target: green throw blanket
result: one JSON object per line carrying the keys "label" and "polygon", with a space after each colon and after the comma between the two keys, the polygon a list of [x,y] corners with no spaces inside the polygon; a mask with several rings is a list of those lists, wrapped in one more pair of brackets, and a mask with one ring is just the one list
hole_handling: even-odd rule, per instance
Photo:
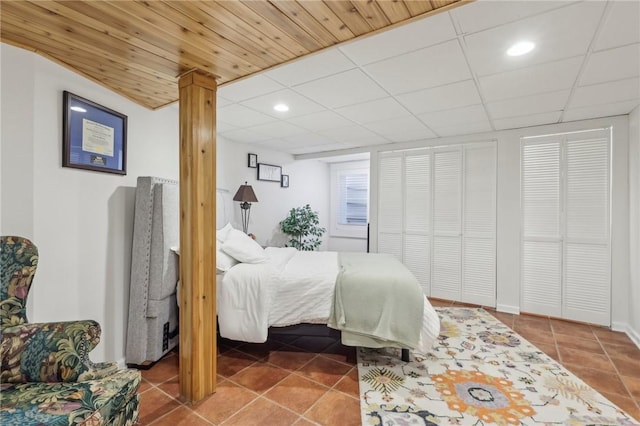
{"label": "green throw blanket", "polygon": [[372,347],[395,346],[413,348],[418,346],[422,322],[425,297],[419,284],[411,272],[393,256],[385,254],[361,253],[339,253],[340,270],[336,282],[334,301],[328,325],[342,331],[342,342],[347,345]]}

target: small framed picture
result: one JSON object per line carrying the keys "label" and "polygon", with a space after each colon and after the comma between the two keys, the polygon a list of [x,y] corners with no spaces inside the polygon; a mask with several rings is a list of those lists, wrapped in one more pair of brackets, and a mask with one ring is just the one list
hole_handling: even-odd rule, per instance
{"label": "small framed picture", "polygon": [[249,153],[248,156],[248,167],[253,168],[257,168],[257,154]]}
{"label": "small framed picture", "polygon": [[262,163],[258,163],[257,168],[257,179],[260,180],[266,181],[281,182],[281,166],[271,165]]}
{"label": "small framed picture", "polygon": [[281,187],[286,188],[290,187],[289,186],[289,175],[282,175],[281,178]]}

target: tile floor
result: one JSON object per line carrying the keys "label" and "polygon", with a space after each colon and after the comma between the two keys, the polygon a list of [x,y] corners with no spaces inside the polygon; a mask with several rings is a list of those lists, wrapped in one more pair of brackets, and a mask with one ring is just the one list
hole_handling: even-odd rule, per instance
{"label": "tile floor", "polygon": [[[178,356],[174,352],[169,354],[148,370],[142,372],[140,419],[140,425],[270,425],[360,425],[358,383],[355,350],[340,344],[338,335],[324,328],[315,336],[299,336],[292,334],[274,335],[264,344],[247,344],[222,340],[219,345],[217,390],[215,394],[193,405],[183,404],[178,398]],[[487,310],[525,338],[559,362],[603,395],[640,421],[640,351],[626,335],[598,327],[526,315],[513,315]],[[432,299],[433,306],[458,306],[462,304]]]}

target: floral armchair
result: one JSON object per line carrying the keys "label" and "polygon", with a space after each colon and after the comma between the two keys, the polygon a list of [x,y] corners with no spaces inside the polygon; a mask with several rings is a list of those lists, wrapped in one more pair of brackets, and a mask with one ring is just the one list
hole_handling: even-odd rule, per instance
{"label": "floral armchair", "polygon": [[139,403],[138,388],[141,380],[139,371],[127,369],[119,370],[115,363],[92,363],[87,354],[98,344],[101,331],[99,324],[93,320],[50,323],[28,323],[26,316],[26,301],[38,262],[38,250],[30,240],[21,237],[1,236],[0,241],[0,354],[1,360],[0,383],[0,425],[132,425],[137,422]]}

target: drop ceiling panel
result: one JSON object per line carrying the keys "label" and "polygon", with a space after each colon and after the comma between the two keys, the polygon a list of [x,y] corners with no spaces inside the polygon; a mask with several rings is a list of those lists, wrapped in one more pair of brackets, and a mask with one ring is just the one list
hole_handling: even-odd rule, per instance
{"label": "drop ceiling panel", "polygon": [[415,114],[419,114],[427,112],[450,109],[469,105],[478,104],[481,100],[473,80],[467,80],[450,84],[429,89],[426,89],[396,96],[396,99],[402,104],[411,112]]}
{"label": "drop ceiling panel", "polygon": [[586,86],[577,88],[572,98],[569,108],[576,108],[595,105],[633,100],[640,101],[640,78],[635,78],[622,80],[614,82]]}
{"label": "drop ceiling panel", "polygon": [[325,152],[344,149],[351,148],[353,147],[349,145],[342,143],[335,143],[331,144],[322,144],[324,145],[305,147],[292,149],[290,152],[295,155],[302,154],[320,152]]}
{"label": "drop ceiling panel", "polygon": [[349,59],[338,49],[330,49],[317,54],[301,58],[266,72],[266,75],[286,86],[292,86],[345,71],[355,68],[355,64]]}
{"label": "drop ceiling panel", "polygon": [[392,94],[399,94],[442,85],[468,79],[471,77],[464,55],[457,40],[453,40],[430,47],[365,66],[365,71],[384,88]]}
{"label": "drop ceiling panel", "polygon": [[631,45],[594,53],[590,55],[583,73],[580,79],[580,85],[586,85],[635,77],[640,75],[640,43],[636,43]]}
{"label": "drop ceiling panel", "polygon": [[440,137],[469,134],[486,132],[492,130],[491,125],[487,122],[471,122],[469,123],[461,123],[454,126],[449,126],[437,127],[433,128],[434,132]]}
{"label": "drop ceiling panel", "polygon": [[560,61],[539,65],[480,78],[480,85],[486,102],[531,95],[539,93],[556,91],[571,88],[577,77],[583,58],[578,57]]}
{"label": "drop ceiling panel", "polygon": [[277,121],[247,128],[250,130],[262,134],[269,136],[271,138],[281,138],[308,133],[308,131],[285,121]]}
{"label": "drop ceiling panel", "polygon": [[487,105],[488,111],[493,119],[510,117],[547,112],[563,110],[568,101],[570,90],[564,90],[560,91],[544,93],[512,99],[488,103]]}
{"label": "drop ceiling panel", "polygon": [[434,112],[425,113],[418,115],[419,119],[431,128],[435,129],[439,127],[446,127],[459,124],[477,122],[483,122],[488,123],[488,119],[484,107],[480,104],[447,110]]}
{"label": "drop ceiling panel", "polygon": [[373,140],[371,141],[387,140],[381,136],[361,126],[355,125],[351,126],[335,129],[330,129],[319,132],[320,135],[328,137],[338,142],[347,143],[355,143],[361,140]]}
{"label": "drop ceiling panel", "polygon": [[367,124],[367,128],[393,142],[399,142],[426,139],[437,136],[419,120],[413,116],[404,117],[387,120],[383,120]]}
{"label": "drop ceiling panel", "polygon": [[220,133],[225,138],[235,142],[246,143],[254,143],[270,139],[271,137],[267,135],[258,133],[258,132],[248,129],[243,128]]}
{"label": "drop ceiling panel", "polygon": [[359,65],[364,65],[437,44],[456,37],[455,30],[447,13],[443,13],[434,16],[428,20],[420,20],[411,25],[401,26],[391,31],[387,31],[342,45],[338,48]]}
{"label": "drop ceiling panel", "polygon": [[563,121],[570,121],[594,118],[627,114],[631,112],[634,108],[638,106],[638,101],[626,101],[611,104],[607,104],[580,108],[570,109],[564,112]]}
{"label": "drop ceiling panel", "polygon": [[[478,76],[483,76],[585,54],[590,44],[605,6],[605,2],[585,2],[565,7],[509,24],[487,30],[465,37],[466,51],[471,67]],[[508,56],[505,51],[516,42],[526,40],[534,42],[536,46],[531,53],[516,57]],[[580,19],[574,18],[580,15]]]}
{"label": "drop ceiling panel", "polygon": [[218,89],[217,93],[221,96],[234,102],[238,102],[283,89],[283,86],[277,82],[263,75],[255,75],[253,77],[238,81],[232,84],[223,86]]}
{"label": "drop ceiling panel", "polygon": [[307,97],[312,98],[326,107],[333,108],[369,101],[387,96],[387,93],[383,90],[370,78],[359,69],[355,69],[295,86],[295,90]]}
{"label": "drop ceiling panel", "polygon": [[[271,116],[275,118],[283,119],[308,114],[315,112],[321,111],[325,108],[290,89],[284,89],[276,92],[261,96],[242,102],[240,104],[252,109]],[[280,103],[285,103],[290,109],[285,112],[281,112],[274,110],[274,106]]]}
{"label": "drop ceiling panel", "polygon": [[228,106],[218,109],[216,116],[217,116],[217,121],[229,124],[238,127],[249,127],[270,122],[276,119],[272,117],[253,110],[238,104],[233,104]]}
{"label": "drop ceiling panel", "polygon": [[594,49],[597,51],[634,43],[640,43],[640,2],[636,1],[618,1],[614,2],[610,2],[610,12],[598,37]]}
{"label": "drop ceiling panel", "polygon": [[345,107],[339,108],[334,111],[351,120],[360,123],[368,123],[395,118],[410,116],[410,114],[401,104],[391,97],[381,99],[367,102]]}
{"label": "drop ceiling panel", "polygon": [[319,112],[297,117],[294,117],[289,120],[291,123],[311,131],[319,131],[332,128],[338,128],[353,125],[353,122],[329,110],[325,110],[320,112]]}
{"label": "drop ceiling panel", "polygon": [[569,2],[547,1],[479,1],[468,4],[463,8],[456,9],[449,12],[453,18],[458,24],[463,34],[473,33],[507,23],[515,21],[550,10],[559,8],[565,6]]}
{"label": "drop ceiling panel", "polygon": [[238,129],[238,127],[222,122],[218,119],[216,125],[216,132],[218,133],[222,133],[233,130]]}
{"label": "drop ceiling panel", "polygon": [[336,143],[336,141],[328,137],[324,136],[314,133],[307,133],[307,134],[289,137],[284,138],[282,139],[288,143],[294,144],[297,146],[317,146],[319,145]]}
{"label": "drop ceiling panel", "polygon": [[553,112],[549,112],[538,114],[534,114],[517,117],[512,117],[494,120],[493,122],[496,130],[510,129],[554,123],[558,122],[563,111],[555,111]]}

